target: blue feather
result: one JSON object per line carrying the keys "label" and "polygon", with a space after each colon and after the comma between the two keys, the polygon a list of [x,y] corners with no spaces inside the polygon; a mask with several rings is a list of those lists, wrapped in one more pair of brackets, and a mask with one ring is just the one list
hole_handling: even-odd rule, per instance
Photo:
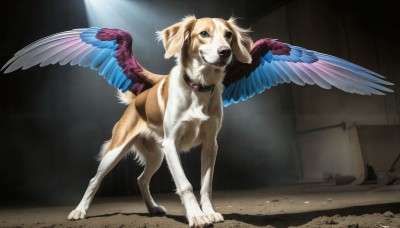
{"label": "blue feather", "polygon": [[264,57],[259,57],[260,59],[260,64],[262,65],[266,64],[265,63]]}
{"label": "blue feather", "polygon": [[79,66],[87,67],[92,62],[94,58],[96,58],[98,54],[103,50],[100,49],[95,49],[92,51],[87,55],[79,62]]}
{"label": "blue feather", "polygon": [[272,55],[271,58],[271,62],[272,60],[277,61],[281,61],[282,60],[280,56],[278,55]]}
{"label": "blue feather", "polygon": [[237,82],[236,82],[232,84],[232,91],[230,97],[231,97],[230,100],[231,103],[234,102],[234,99],[237,88]]}
{"label": "blue feather", "polygon": [[257,90],[257,86],[255,81],[253,75],[254,72],[253,72],[247,77],[249,78],[249,82],[251,86],[252,92],[253,90],[256,94]]}
{"label": "blue feather", "polygon": [[234,88],[234,85],[232,84],[226,88],[223,92],[222,96],[224,104],[225,107],[229,105],[230,103],[229,99],[230,101],[232,98],[232,92]]}
{"label": "blue feather", "polygon": [[229,97],[232,99],[234,96],[237,84],[236,82],[234,83],[230,86],[230,90]]}
{"label": "blue feather", "polygon": [[289,77],[287,75],[280,67],[277,63],[278,62],[275,62],[271,63],[272,66],[275,71],[286,83],[290,83],[291,81]]}
{"label": "blue feather", "polygon": [[223,99],[223,105],[224,107],[228,107],[230,105],[228,101],[225,99]]}
{"label": "blue feather", "polygon": [[238,101],[242,100],[242,101],[246,99],[247,95],[246,93],[245,95],[245,87],[246,87],[245,83],[245,79],[243,77],[240,81],[239,89],[240,93],[240,100]]}
{"label": "blue feather", "polygon": [[252,86],[254,90],[257,94],[259,94],[263,91],[261,90],[260,90],[257,84],[257,82],[254,76],[254,74],[255,76],[254,71],[250,76]]}
{"label": "blue feather", "polygon": [[122,71],[117,75],[117,79],[115,83],[114,84],[117,88],[121,88],[123,84],[124,84],[126,80],[128,80],[123,71]]}
{"label": "blue feather", "polygon": [[263,77],[264,81],[264,87],[268,89],[271,88],[272,85],[270,77],[265,73],[267,72],[264,72],[261,66],[257,68],[256,69],[257,73],[262,77]]}
{"label": "blue feather", "polygon": [[245,78],[243,78],[239,80],[240,84],[239,83],[240,98],[238,101],[242,101],[245,100],[245,99],[247,96],[243,94],[243,87],[246,87],[245,83],[246,83],[244,79]]}
{"label": "blue feather", "polygon": [[88,41],[91,44],[96,47],[103,48],[107,48],[114,45],[116,42],[111,40],[111,41],[104,40],[100,40],[95,37],[91,37],[93,38],[88,38],[87,42]]}
{"label": "blue feather", "polygon": [[242,95],[242,90],[241,85],[242,81],[240,80],[238,80],[237,83],[237,88],[235,97],[234,102],[236,102],[236,103],[240,101],[241,101]]}
{"label": "blue feather", "polygon": [[[258,74],[258,75],[260,79],[262,88],[265,88],[265,86],[267,83],[267,81],[264,74],[266,74],[262,71],[258,71],[256,68],[253,72],[257,74]],[[257,68],[261,67],[263,66],[259,66]]]}
{"label": "blue feather", "polygon": [[229,94],[224,92],[223,95],[223,103],[224,107],[225,107],[229,106],[232,102],[232,94]]}
{"label": "blue feather", "polygon": [[114,86],[115,88],[116,86],[116,82],[118,79],[118,77],[117,77],[122,70],[123,72],[123,69],[116,64],[113,71],[110,76],[108,80],[108,82]]}
{"label": "blue feather", "polygon": [[303,53],[305,54],[300,58],[303,62],[308,63],[312,63],[318,61],[318,59],[316,55],[314,55],[314,53],[310,51],[305,50]]}
{"label": "blue feather", "polygon": [[266,69],[266,71],[272,80],[271,79],[272,83],[272,86],[275,86],[279,84],[279,78],[278,80],[279,76],[276,73],[274,69],[272,68],[270,64],[268,64],[264,66],[264,69]]}
{"label": "blue feather", "polygon": [[246,77],[244,77],[240,80],[243,81],[241,87],[242,85],[242,100],[244,100],[248,99],[249,91],[247,91],[247,82]]}
{"label": "blue feather", "polygon": [[[257,88],[258,91],[262,91],[260,93],[264,91],[265,89],[262,82],[260,77],[262,76],[260,75],[259,75],[257,71],[254,72],[253,70],[252,77],[254,78]],[[265,65],[269,65],[267,64],[269,63],[265,64]]]}
{"label": "blue feather", "polygon": [[241,81],[241,85],[242,93],[241,100],[243,101],[248,99],[249,98],[247,92],[247,81],[246,77],[244,77],[239,81]]}
{"label": "blue feather", "polygon": [[98,28],[91,28],[87,29],[80,34],[81,38],[83,36],[87,37],[90,36],[94,36],[101,30]]}
{"label": "blue feather", "polygon": [[272,59],[273,59],[273,55],[271,51],[268,51],[266,55],[263,57],[268,61],[266,62],[271,63]]}
{"label": "blue feather", "polygon": [[235,104],[236,103],[240,100],[239,87],[240,82],[238,81],[236,81],[235,84],[234,92],[232,98],[234,99],[232,100]]}
{"label": "blue feather", "polygon": [[97,33],[101,30],[100,29],[96,29],[92,30],[93,29],[88,29],[80,34],[80,38],[86,43],[91,44],[96,47],[101,48],[106,48],[114,50],[116,49],[118,45],[116,40],[105,40],[103,41],[96,38]]}
{"label": "blue feather", "polygon": [[89,35],[91,36],[88,35],[86,36],[81,36],[81,39],[85,42],[89,44],[91,44],[98,41],[98,39],[93,36]]}
{"label": "blue feather", "polygon": [[301,51],[297,49],[291,49],[289,57],[289,61],[292,62],[302,62],[301,58],[300,60],[301,55]]}
{"label": "blue feather", "polygon": [[131,86],[132,85],[132,81],[128,79],[127,79],[122,86],[122,92],[126,92]]}
{"label": "blue feather", "polygon": [[109,76],[108,74],[107,74],[110,68],[114,63],[117,60],[114,57],[113,53],[111,53],[108,57],[103,63],[99,69],[99,71],[100,75],[104,76],[107,80]]}
{"label": "blue feather", "polygon": [[290,59],[290,55],[281,55],[281,60],[284,61],[293,61]]}
{"label": "blue feather", "polygon": [[292,47],[291,51],[290,49],[290,54],[291,56],[300,57],[302,56],[302,51],[300,50],[296,47]]}
{"label": "blue feather", "polygon": [[90,64],[90,68],[93,69],[98,69],[105,60],[108,56],[109,57],[112,51],[109,49],[104,49]]}
{"label": "blue feather", "polygon": [[223,96],[225,100],[227,97],[231,97],[232,96],[233,88],[234,90],[234,85],[232,84],[230,85],[224,89],[222,97]]}
{"label": "blue feather", "polygon": [[109,79],[111,75],[111,74],[116,66],[118,66],[117,60],[114,58],[112,58],[107,64],[103,71],[106,76],[107,79]]}
{"label": "blue feather", "polygon": [[249,98],[254,96],[255,92],[252,88],[250,76],[248,77],[243,77],[246,78],[246,83],[248,95]]}
{"label": "blue feather", "polygon": [[[107,65],[107,73],[106,71],[107,76],[107,80],[109,84],[113,85],[113,82],[115,78],[115,74],[112,73],[119,67],[117,61],[113,59],[111,62],[112,62],[112,65],[108,67]],[[114,75],[114,79],[113,77]]]}

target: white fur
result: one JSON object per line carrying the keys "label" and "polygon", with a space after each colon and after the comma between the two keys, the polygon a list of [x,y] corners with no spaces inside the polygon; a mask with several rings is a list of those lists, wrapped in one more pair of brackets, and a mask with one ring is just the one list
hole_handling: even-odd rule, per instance
{"label": "white fur", "polygon": [[125,105],[129,105],[132,101],[127,95],[120,90],[118,90],[117,93],[117,97],[120,103]]}

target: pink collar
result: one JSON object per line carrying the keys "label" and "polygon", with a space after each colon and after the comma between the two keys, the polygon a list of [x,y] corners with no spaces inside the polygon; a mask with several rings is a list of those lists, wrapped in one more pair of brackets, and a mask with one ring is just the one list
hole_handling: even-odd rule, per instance
{"label": "pink collar", "polygon": [[214,91],[215,85],[207,85],[197,84],[192,81],[187,74],[184,74],[183,77],[187,85],[195,90],[199,92],[210,92],[211,90],[211,94]]}

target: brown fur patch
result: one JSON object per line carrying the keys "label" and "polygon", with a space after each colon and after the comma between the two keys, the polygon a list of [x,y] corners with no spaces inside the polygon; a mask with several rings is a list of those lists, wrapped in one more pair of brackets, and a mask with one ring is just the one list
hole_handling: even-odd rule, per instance
{"label": "brown fur patch", "polygon": [[132,102],[128,107],[124,113],[121,118],[115,126],[113,134],[109,145],[105,153],[106,153],[126,143],[127,143],[140,133],[145,125],[145,123],[139,114],[134,104]]}
{"label": "brown fur patch", "polygon": [[243,29],[236,25],[235,21],[232,17],[230,20],[224,22],[230,29],[233,34],[232,44],[231,45],[233,53],[240,62],[245,63],[251,63],[252,59],[250,52],[253,45],[253,41],[249,35],[249,30]]}
{"label": "brown fur patch", "polygon": [[[142,119],[146,121],[148,125],[159,127],[161,127],[163,123],[163,115],[165,110],[161,110],[158,101],[158,96],[157,92],[159,87],[162,83],[157,83],[156,85],[140,94],[138,96],[134,102],[139,115]],[[161,96],[168,96],[168,94],[165,94],[165,82],[161,90]],[[166,83],[168,83],[168,76],[165,80]],[[167,98],[163,98],[165,104]]]}
{"label": "brown fur patch", "polygon": [[192,17],[187,17],[183,19],[183,21],[175,24],[165,29],[161,32],[161,35],[163,43],[165,49],[165,53],[164,57],[168,59],[169,58],[180,52],[184,45],[186,40],[188,39],[194,24],[195,24],[197,20],[195,17],[191,16]]}
{"label": "brown fur patch", "polygon": [[167,106],[168,97],[169,85],[169,79],[171,78],[167,77],[165,80],[161,89],[161,93],[164,103],[164,108],[163,112],[164,114]]}
{"label": "brown fur patch", "polygon": [[163,111],[160,110],[160,106],[158,103],[158,98],[157,94],[158,88],[161,84],[159,82],[156,86],[151,89],[147,97],[145,107],[147,119],[147,123],[150,125],[155,126],[162,126],[163,120]]}
{"label": "brown fur patch", "polygon": [[145,107],[146,102],[148,94],[149,94],[150,90],[152,90],[152,88],[149,89],[139,94],[137,98],[134,100],[134,104],[138,112],[138,113],[143,120],[147,121],[147,119]]}

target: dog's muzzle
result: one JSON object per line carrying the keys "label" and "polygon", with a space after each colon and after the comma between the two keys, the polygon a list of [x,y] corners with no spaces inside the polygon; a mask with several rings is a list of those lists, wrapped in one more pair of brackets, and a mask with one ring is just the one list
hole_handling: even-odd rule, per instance
{"label": "dog's muzzle", "polygon": [[219,48],[218,48],[217,52],[221,60],[229,58],[231,56],[232,52],[231,48],[227,46],[223,46]]}

